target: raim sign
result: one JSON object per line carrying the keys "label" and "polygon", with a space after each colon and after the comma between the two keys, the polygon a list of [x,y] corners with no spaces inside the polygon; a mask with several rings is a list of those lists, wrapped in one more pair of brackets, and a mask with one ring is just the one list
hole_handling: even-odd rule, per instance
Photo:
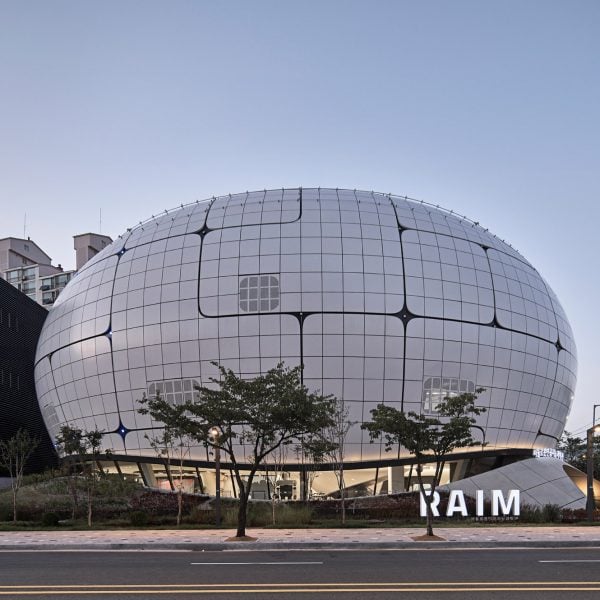
{"label": "raim sign", "polygon": [[[516,516],[520,516],[520,490],[508,490],[506,497],[502,490],[491,490],[491,516],[506,516],[511,515]],[[464,494],[462,490],[451,490],[449,496],[445,517],[451,517],[455,515],[465,516],[470,516],[467,507]],[[476,490],[476,499],[475,516],[479,517],[484,516],[484,490]],[[433,517],[439,517],[440,513],[438,507],[440,500],[440,494],[434,491],[431,506]],[[420,517],[427,517],[427,505],[425,497],[421,492],[420,497]]]}

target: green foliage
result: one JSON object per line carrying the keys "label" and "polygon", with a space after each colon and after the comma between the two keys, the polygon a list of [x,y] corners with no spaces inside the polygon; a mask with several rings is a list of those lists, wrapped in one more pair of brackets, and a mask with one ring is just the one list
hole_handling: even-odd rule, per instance
{"label": "green foliage", "polygon": [[32,485],[46,482],[53,481],[59,476],[59,471],[52,469],[48,469],[40,473],[32,473],[24,476],[23,481],[23,485]]}
{"label": "green foliage", "polygon": [[[198,387],[199,399],[185,404],[185,412],[195,418],[187,420],[190,434],[199,442],[218,447],[229,456],[234,456],[234,444],[244,444],[251,448],[255,448],[253,457],[256,464],[260,464],[265,457],[286,441],[317,432],[331,424],[334,407],[333,397],[310,392],[300,381],[301,367],[287,368],[281,363],[263,375],[248,381],[239,377],[231,370],[213,363],[219,368],[221,379],[211,378],[212,387]],[[210,429],[217,424],[221,430],[218,441],[214,440]]]}
{"label": "green foliage", "polygon": [[[563,521],[563,514],[565,511],[555,504],[548,504],[541,506],[523,505],[520,510],[519,521],[525,523],[559,523]],[[566,514],[573,512],[567,510]]]}
{"label": "green foliage", "polygon": [[[174,407],[159,399],[143,399],[140,411],[165,424],[165,429],[180,437],[186,437],[198,443],[217,449],[225,454],[235,475],[240,501],[237,523],[237,536],[245,535],[248,500],[254,476],[265,458],[282,446],[305,436],[315,435],[331,424],[334,408],[334,398],[310,392],[301,382],[301,367],[287,368],[282,362],[265,374],[250,380],[241,378],[231,370],[214,363],[219,370],[220,378],[210,378],[211,387],[197,387],[197,400]],[[238,455],[240,445],[244,445],[249,457],[251,468],[247,478],[242,478]],[[215,436],[215,426],[220,432]]]}
{"label": "green foliage", "polygon": [[165,457],[169,463],[178,449],[182,458],[189,444],[186,433],[188,422],[185,406],[171,404],[158,393],[153,397],[148,397],[144,394],[139,403],[142,407],[137,410],[141,415],[149,415],[156,421],[162,423],[163,427],[153,436],[145,435],[158,456]]}
{"label": "green foliage", "polygon": [[[54,479],[31,483],[24,485],[20,493],[19,506],[19,520],[39,523],[44,513],[52,512],[57,514],[61,520],[72,518],[72,500],[68,477],[61,476]],[[120,483],[117,475],[112,475],[100,480],[94,500],[94,515],[101,520],[113,519],[128,511],[131,496],[139,492],[141,486],[132,481]],[[9,490],[0,493],[0,516],[9,511],[10,505]],[[81,494],[85,493],[87,483],[82,476],[75,476],[72,480]]]}
{"label": "green foliage", "polygon": [[542,509],[545,522],[552,522],[557,523],[562,521],[562,515],[561,506],[554,504],[545,504]]}
{"label": "green foliage", "polygon": [[[76,469],[80,471],[86,484],[85,491],[87,502],[87,516],[88,528],[92,525],[93,502],[97,480],[96,465],[101,455],[102,432],[98,430],[86,431],[67,425],[63,425],[56,440],[59,451],[68,457],[72,459]],[[73,519],[76,515],[78,506],[78,487],[77,482],[71,469],[69,469],[69,481],[73,504],[72,513]]]}
{"label": "green foliage", "polygon": [[199,506],[194,506],[191,510],[188,517],[185,520],[185,522],[195,525],[206,525],[211,526],[215,524],[215,510],[211,508],[207,508]]}
{"label": "green foliage", "polygon": [[140,402],[141,406],[138,410],[139,414],[150,415],[153,419],[163,423],[163,428],[153,435],[144,435],[158,456],[164,460],[170,474],[172,461],[176,459],[179,468],[177,479],[172,482],[178,494],[177,513],[177,527],[181,524],[183,509],[182,495],[183,491],[183,464],[185,459],[189,454],[190,438],[186,428],[187,420],[185,405],[174,405],[164,399],[158,393],[153,397],[148,398],[144,394]]}
{"label": "green foliage", "polygon": [[126,478],[121,475],[114,473],[108,473],[98,479],[96,486],[96,495],[99,499],[103,497],[110,498],[130,497],[138,491],[143,489],[143,485],[130,478]]}
{"label": "green foliage", "polygon": [[0,466],[6,470],[11,478],[11,486],[13,497],[13,521],[17,522],[17,496],[23,482],[25,467],[31,455],[39,444],[39,440],[31,436],[27,430],[23,429],[19,429],[11,438],[0,440]]}
{"label": "green foliage", "polygon": [[341,521],[345,525],[346,517],[345,504],[346,488],[344,470],[347,434],[352,426],[357,424],[349,420],[349,409],[343,400],[334,399],[333,410],[331,424],[322,429],[317,436],[311,436],[303,442],[305,452],[312,460],[313,464],[326,463],[331,464],[337,481],[339,496],[342,500]]}
{"label": "green foliage", "polygon": [[475,405],[476,397],[484,390],[480,387],[476,393],[465,393],[455,396],[447,396],[437,407],[437,416],[433,417],[411,412],[405,413],[391,406],[380,404],[371,411],[372,421],[364,424],[362,428],[368,430],[372,441],[383,436],[386,451],[390,451],[393,446],[403,447],[416,457],[418,463],[422,464],[426,459],[426,455],[433,455],[436,459],[445,457],[455,449],[474,446],[483,444],[474,440],[472,436],[472,429],[476,422],[475,417],[486,411],[486,409]]}
{"label": "green foliage", "polygon": [[55,527],[59,525],[60,518],[58,514],[54,512],[47,512],[42,515],[41,524],[46,527]]}
{"label": "green foliage", "polygon": [[[586,473],[587,471],[587,440],[573,435],[565,430],[557,447],[557,449],[565,453],[565,462]],[[593,473],[595,479],[600,480],[600,436],[596,435],[593,439],[593,449],[594,453],[593,464]]]}
{"label": "green foliage", "polygon": [[[445,457],[457,448],[470,447],[483,444],[474,440],[472,430],[476,423],[475,417],[487,410],[474,404],[483,388],[478,388],[475,393],[464,393],[454,396],[447,396],[438,404],[435,417],[411,412],[406,413],[391,406],[380,404],[371,411],[372,421],[363,424],[362,428],[368,430],[372,441],[383,437],[386,451],[390,451],[396,445],[399,454],[401,446],[405,448],[415,457],[417,465],[417,476],[421,492],[425,498],[427,506],[427,535],[433,536],[432,524],[433,518],[431,507],[433,493],[439,484],[445,462]],[[422,465],[432,461],[435,465],[435,473],[430,484],[430,489],[426,494],[422,473]]]}
{"label": "green foliage", "polygon": [[[178,500],[177,495],[159,490],[145,488],[140,490],[130,498],[129,504],[131,509],[136,510],[142,510],[152,516],[160,515],[162,516],[171,515],[177,510]],[[190,513],[194,507],[201,503],[206,502],[207,497],[203,496],[201,497],[184,493],[182,496],[182,514],[186,515]]]}
{"label": "green foliage", "polygon": [[310,525],[313,520],[313,510],[311,506],[302,504],[287,504],[278,504],[276,508],[277,516],[277,525],[285,527],[297,527],[305,525]]}
{"label": "green foliage", "polygon": [[129,518],[131,525],[136,526],[144,526],[148,524],[149,518],[148,514],[145,511],[137,510],[129,513]]}
{"label": "green foliage", "polygon": [[[588,517],[586,508],[576,509],[563,508],[561,512],[561,519],[563,523],[568,523],[587,522]],[[596,510],[593,517],[593,521],[600,521],[600,511]]]}
{"label": "green foliage", "polygon": [[88,457],[94,459],[99,458],[102,436],[102,432],[98,430],[86,431],[80,429],[69,425],[63,425],[58,436],[57,435],[56,441],[59,450],[67,456],[78,458],[83,465]]}
{"label": "green foliage", "polygon": [[[293,527],[306,526],[310,525],[313,520],[313,511],[312,507],[301,503],[278,503],[275,508],[276,514],[276,522],[278,527]],[[272,508],[270,502],[253,502],[248,503],[247,520],[247,525],[253,527],[265,527],[272,526]],[[237,507],[228,507],[223,512],[223,524],[226,526],[235,526],[237,523]],[[208,523],[214,523],[214,518],[213,521]]]}
{"label": "green foliage", "polygon": [[7,439],[0,439],[0,465],[8,472],[11,477],[23,477],[23,471],[29,458],[38,445],[40,440],[30,435],[27,430],[21,428],[11,437]]}

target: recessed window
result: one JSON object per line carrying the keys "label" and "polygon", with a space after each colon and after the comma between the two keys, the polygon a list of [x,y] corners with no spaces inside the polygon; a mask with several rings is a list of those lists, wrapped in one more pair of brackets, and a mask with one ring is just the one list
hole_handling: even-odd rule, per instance
{"label": "recessed window", "polygon": [[280,290],[278,277],[274,275],[252,275],[240,279],[239,288],[239,305],[241,310],[245,312],[267,312],[276,309],[279,305]]}
{"label": "recessed window", "polygon": [[60,421],[58,416],[54,405],[49,403],[41,407],[41,411],[44,418],[47,427],[51,437],[54,439],[56,438],[59,432],[60,426]]}
{"label": "recessed window", "polygon": [[152,398],[158,394],[168,402],[174,405],[180,405],[185,403],[194,401],[197,397],[196,387],[200,386],[196,379],[176,379],[172,380],[155,381],[148,384],[147,391],[148,396]]}
{"label": "recessed window", "polygon": [[463,393],[475,393],[475,383],[469,380],[444,377],[429,377],[424,380],[423,387],[423,395],[422,408],[424,414],[432,414],[436,413],[440,402],[446,397],[452,397],[457,396]]}

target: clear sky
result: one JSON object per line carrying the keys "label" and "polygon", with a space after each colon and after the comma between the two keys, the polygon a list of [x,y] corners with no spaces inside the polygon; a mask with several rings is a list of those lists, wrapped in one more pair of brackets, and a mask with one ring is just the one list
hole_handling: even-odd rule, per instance
{"label": "clear sky", "polygon": [[570,317],[579,350],[579,383],[568,429],[580,430],[592,422],[592,405],[600,400],[594,380],[599,371],[600,143],[600,4],[597,0],[411,1],[172,1],[105,1],[101,2],[0,0],[0,237],[23,235],[26,214],[26,233],[66,269],[75,266],[71,235],[99,230],[102,209],[102,233],[115,237],[132,225],[166,208],[223,193],[286,186],[361,188],[410,196],[445,206],[478,221],[522,252],[551,284]]}

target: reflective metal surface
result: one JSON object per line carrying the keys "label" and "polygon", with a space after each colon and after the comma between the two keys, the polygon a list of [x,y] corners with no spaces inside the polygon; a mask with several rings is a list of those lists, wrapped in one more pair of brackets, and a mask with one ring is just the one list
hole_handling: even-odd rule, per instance
{"label": "reflective metal surface", "polygon": [[[400,197],[370,192],[328,189],[290,189],[246,193],[207,200],[163,214],[132,229],[87,263],[61,294],[47,318],[37,350],[36,383],[43,414],[52,436],[63,423],[106,431],[104,445],[120,453],[153,454],[144,435],[153,423],[136,412],[136,399],[159,390],[175,403],[189,397],[195,383],[206,384],[216,373],[212,360],[252,378],[282,360],[291,366],[303,362],[305,385],[344,398],[350,407],[349,460],[375,459],[386,455],[359,427],[379,401],[414,411],[434,412],[437,401],[446,394],[485,387],[478,403],[488,409],[478,420],[490,448],[550,447],[563,430],[576,382],[576,352],[571,329],[557,298],[536,270],[514,249],[477,224],[445,210]],[[196,457],[206,459],[205,450],[198,448]]]}

